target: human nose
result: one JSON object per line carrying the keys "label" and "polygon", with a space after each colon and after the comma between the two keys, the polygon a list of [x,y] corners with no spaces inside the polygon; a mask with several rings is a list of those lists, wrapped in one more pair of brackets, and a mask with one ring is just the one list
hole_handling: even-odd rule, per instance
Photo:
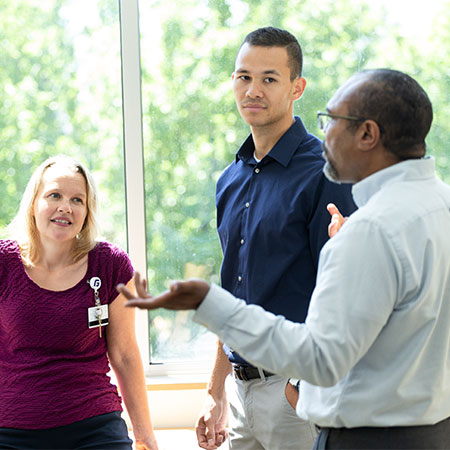
{"label": "human nose", "polygon": [[254,98],[258,98],[263,96],[261,87],[257,81],[252,81],[248,86],[246,93],[247,97]]}
{"label": "human nose", "polygon": [[67,199],[61,199],[58,206],[58,211],[63,212],[69,213],[72,212],[72,208],[69,200]]}

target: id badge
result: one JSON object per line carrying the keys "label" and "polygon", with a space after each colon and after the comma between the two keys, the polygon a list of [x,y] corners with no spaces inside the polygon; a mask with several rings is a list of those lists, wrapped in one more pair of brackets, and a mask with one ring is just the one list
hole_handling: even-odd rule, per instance
{"label": "id badge", "polygon": [[109,324],[108,315],[108,304],[103,304],[105,305],[101,305],[88,308],[88,328],[95,328],[101,326],[105,326]]}

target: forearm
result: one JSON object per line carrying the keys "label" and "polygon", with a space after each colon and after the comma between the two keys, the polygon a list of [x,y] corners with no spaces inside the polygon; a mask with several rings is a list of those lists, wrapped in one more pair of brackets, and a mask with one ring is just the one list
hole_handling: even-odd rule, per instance
{"label": "forearm", "polygon": [[227,356],[223,350],[223,343],[218,339],[217,345],[215,362],[207,389],[208,394],[212,395],[214,397],[223,397],[225,392],[225,381],[227,377],[231,372],[232,368]]}
{"label": "forearm", "polygon": [[111,365],[115,373],[123,400],[133,426],[133,433],[137,439],[146,439],[150,436],[153,436],[153,432],[149,408],[145,377],[144,375],[142,362],[138,350],[134,350],[118,361],[111,361]]}
{"label": "forearm", "polygon": [[[332,310],[325,315],[321,314],[321,320],[316,319],[309,325],[290,322],[281,316],[276,316],[255,305],[247,305],[242,301],[236,299],[230,294],[215,286],[194,316],[195,320],[205,325],[236,350],[251,363],[278,374],[307,381],[312,384],[330,386],[338,382],[370,346],[384,322],[374,320],[374,314],[370,313],[368,318],[351,314],[351,304],[345,304],[337,311],[333,301],[333,294],[329,299]],[[347,320],[342,318],[345,312]],[[354,299],[350,296],[349,303]]]}

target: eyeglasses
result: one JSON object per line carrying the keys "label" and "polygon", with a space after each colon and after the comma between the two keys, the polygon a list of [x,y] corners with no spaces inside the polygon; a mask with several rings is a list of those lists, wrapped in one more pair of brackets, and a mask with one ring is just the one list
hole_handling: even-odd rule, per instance
{"label": "eyeglasses", "polygon": [[318,125],[319,128],[323,133],[328,123],[331,119],[342,119],[354,121],[364,121],[368,119],[351,116],[338,115],[324,112],[319,112],[317,113]]}

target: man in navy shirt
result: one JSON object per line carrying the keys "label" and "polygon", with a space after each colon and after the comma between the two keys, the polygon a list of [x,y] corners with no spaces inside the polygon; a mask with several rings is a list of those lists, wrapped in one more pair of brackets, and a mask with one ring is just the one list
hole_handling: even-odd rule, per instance
{"label": "man in navy shirt", "polygon": [[[302,76],[302,52],[296,38],[287,31],[269,27],[256,30],[247,36],[239,50],[232,79],[234,95],[239,112],[251,129],[251,133],[239,150],[234,161],[224,171],[217,184],[217,211],[218,231],[223,252],[223,263],[221,271],[222,286],[236,296],[296,322],[304,322],[315,282],[319,251],[328,238],[327,231],[330,218],[325,205],[333,201],[346,216],[355,209],[348,186],[340,186],[327,181],[322,171],[324,163],[320,140],[307,132],[300,118],[293,115],[293,104],[304,92],[306,81]],[[200,448],[216,449],[226,440],[228,433],[225,427],[229,422],[230,448],[240,450],[286,450],[312,447],[316,430],[308,423],[300,420],[291,406],[296,404],[298,392],[288,379],[252,366],[231,349],[219,341],[215,364],[208,388],[206,403],[197,423],[197,435]],[[231,414],[228,418],[228,402]]]}

